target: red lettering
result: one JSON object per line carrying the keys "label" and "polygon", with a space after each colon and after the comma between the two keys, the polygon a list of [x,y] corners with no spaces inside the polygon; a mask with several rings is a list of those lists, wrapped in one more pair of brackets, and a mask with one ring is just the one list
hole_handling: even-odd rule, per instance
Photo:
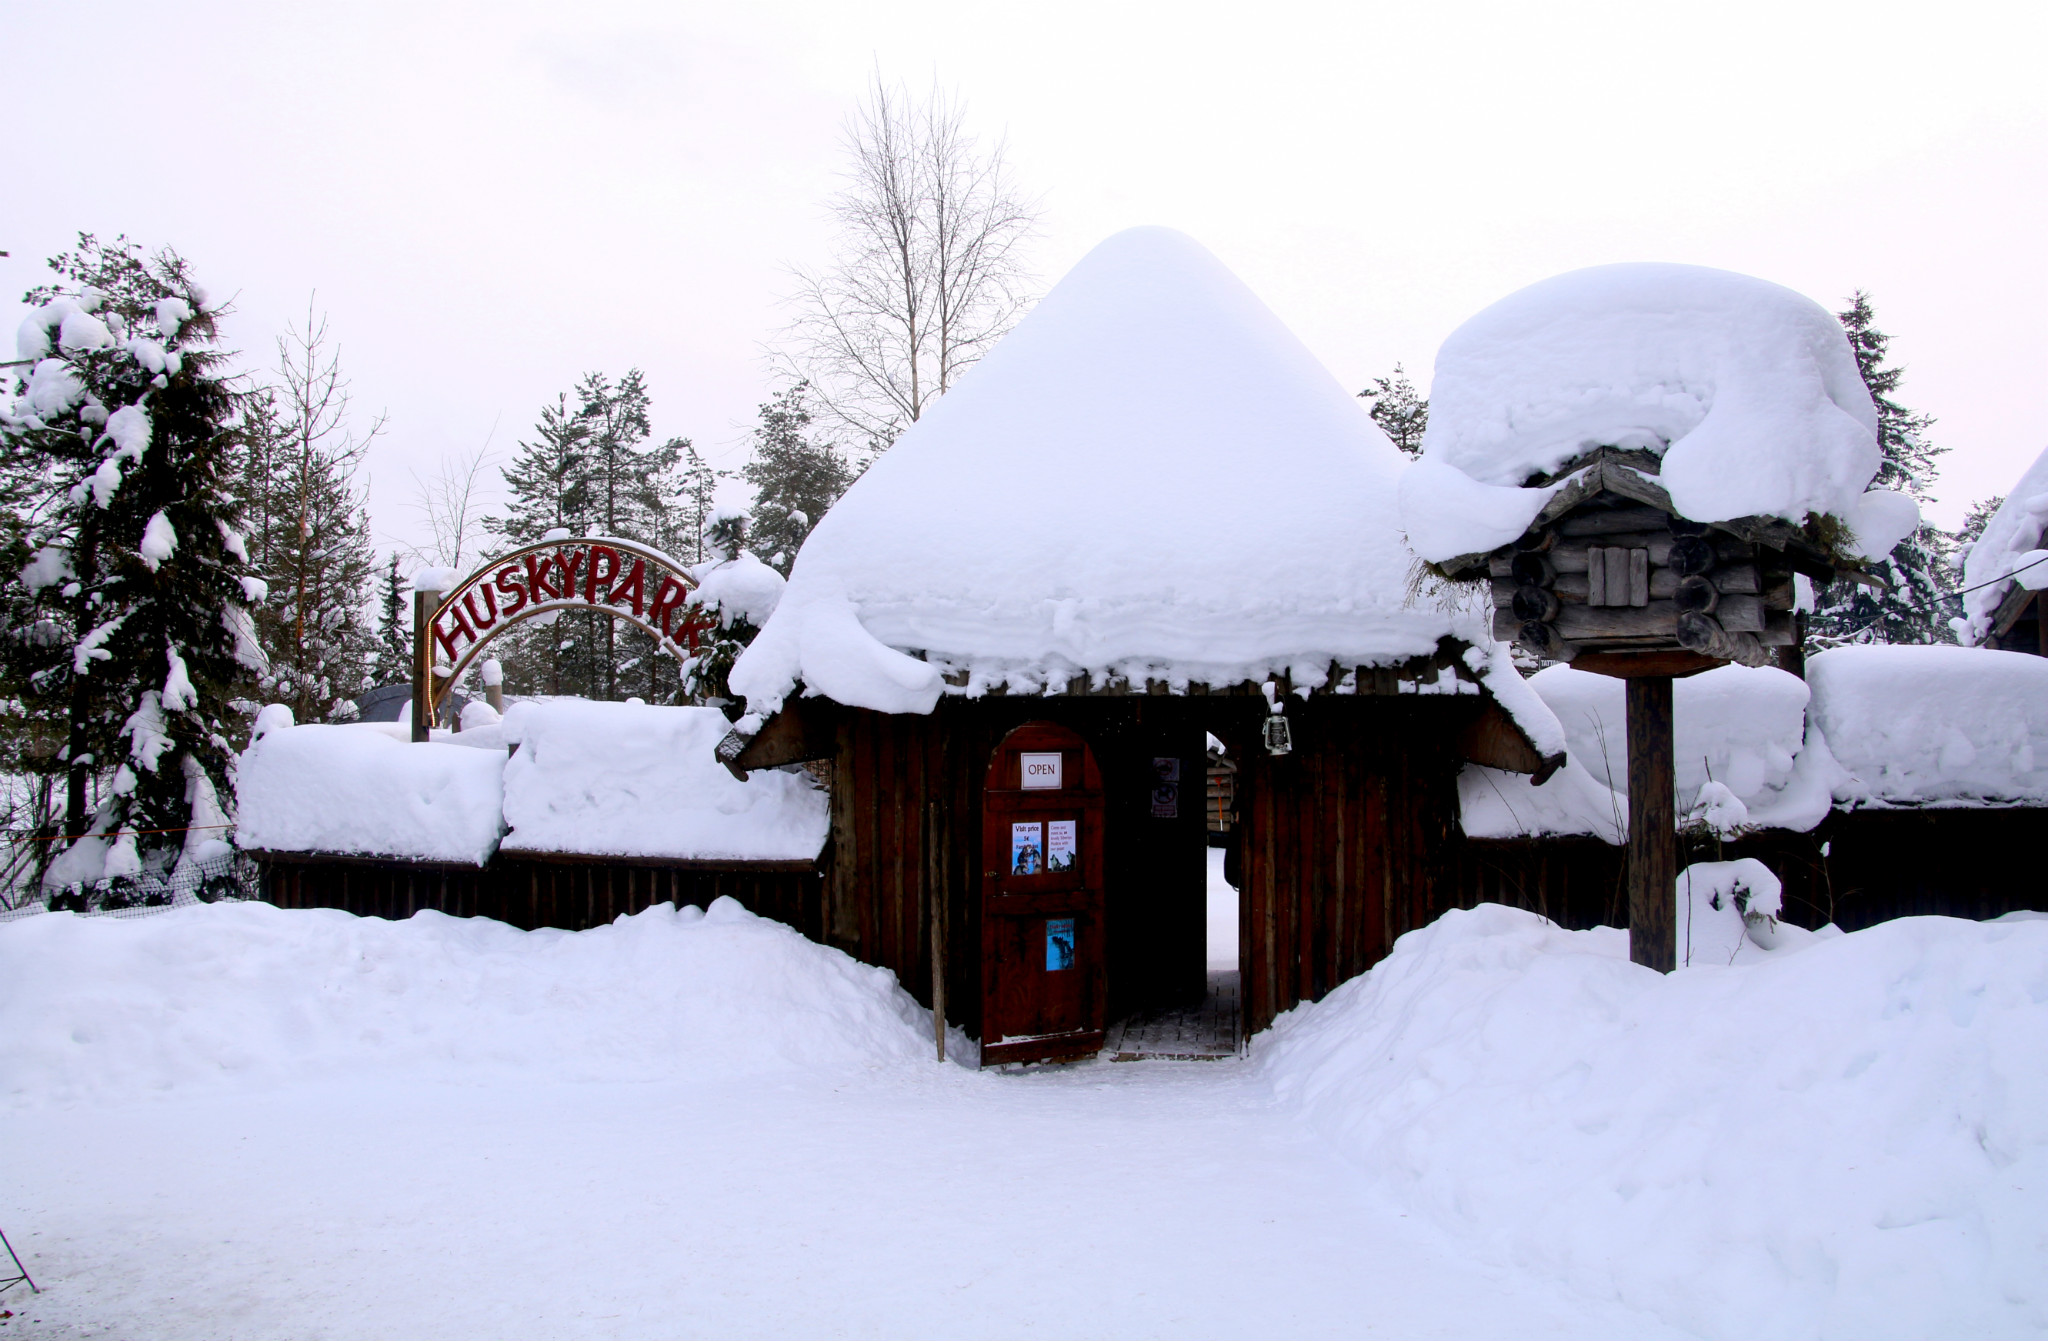
{"label": "red lettering", "polygon": [[[494,626],[498,618],[494,591],[487,585],[481,585],[465,592],[462,597],[462,606],[477,629],[488,629]],[[478,590],[482,592],[488,616],[479,613],[474,604],[474,598]]]}
{"label": "red lettering", "polygon": [[[460,650],[455,638],[459,633],[472,643],[477,640],[477,634],[459,605],[451,604],[433,618],[431,626],[434,637],[452,665]],[[455,626],[453,631],[444,632],[441,623],[443,616],[452,616]]]}
{"label": "red lettering", "polygon": [[564,598],[573,598],[577,573],[582,565],[585,556],[583,550],[572,550],[557,554],[554,565],[561,570],[563,575],[562,586],[557,595]]}
{"label": "red lettering", "polygon": [[544,598],[559,599],[563,592],[549,583],[547,577],[549,570],[556,565],[557,559],[553,556],[527,554],[524,559],[528,587],[530,591],[530,599],[537,605]]}
{"label": "red lettering", "polygon": [[647,617],[667,637],[670,633],[670,619],[689,593],[689,588],[672,576],[665,576],[657,589]]}
{"label": "red lettering", "polygon": [[621,606],[626,605],[629,595],[632,613],[637,616],[643,614],[645,562],[636,559],[626,577],[613,588],[608,598],[608,603]]}
{"label": "red lettering", "polygon": [[[593,545],[589,551],[589,564],[585,580],[584,599],[591,604],[597,604],[605,600],[612,582],[618,577],[621,565],[621,555],[610,547]],[[604,571],[600,577],[600,561],[604,562]]]}
{"label": "red lettering", "polygon": [[508,565],[496,575],[496,589],[512,598],[504,609],[504,615],[508,620],[527,604],[528,598],[527,591],[518,579],[518,568]]}

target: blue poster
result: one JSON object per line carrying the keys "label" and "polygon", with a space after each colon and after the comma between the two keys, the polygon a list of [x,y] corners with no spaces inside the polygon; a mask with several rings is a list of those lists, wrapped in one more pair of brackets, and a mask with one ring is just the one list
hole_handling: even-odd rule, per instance
{"label": "blue poster", "polygon": [[1046,971],[1057,971],[1071,969],[1075,961],[1075,920],[1071,918],[1048,919],[1047,925],[1046,956]]}

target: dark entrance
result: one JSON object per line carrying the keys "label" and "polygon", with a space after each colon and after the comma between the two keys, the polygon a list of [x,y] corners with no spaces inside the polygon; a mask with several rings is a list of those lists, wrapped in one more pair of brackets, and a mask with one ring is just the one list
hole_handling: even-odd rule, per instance
{"label": "dark entrance", "polygon": [[1030,722],[1011,731],[993,752],[983,788],[982,897],[983,1065],[1089,1055],[1103,1045],[1108,1010],[1108,924],[1104,878],[1104,792],[1094,753],[1075,731],[1047,722]]}

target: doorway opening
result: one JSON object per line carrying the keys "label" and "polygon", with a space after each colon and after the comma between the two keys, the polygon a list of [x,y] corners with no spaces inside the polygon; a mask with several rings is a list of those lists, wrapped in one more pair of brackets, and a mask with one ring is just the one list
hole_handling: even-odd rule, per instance
{"label": "doorway opening", "polygon": [[1202,885],[1175,892],[1169,903],[1199,903],[1202,918],[1203,986],[1200,996],[1141,1009],[1113,1023],[1106,1040],[1105,1055],[1115,1061],[1166,1060],[1201,1061],[1228,1059],[1240,1055],[1243,1047],[1240,1006],[1240,929],[1242,917],[1233,844],[1236,840],[1236,762],[1228,747],[1212,732],[1202,732],[1207,739],[1199,773],[1184,767],[1178,789],[1183,804],[1201,807],[1202,824],[1184,826],[1177,841],[1202,843],[1202,862],[1173,862],[1172,868],[1200,875]]}

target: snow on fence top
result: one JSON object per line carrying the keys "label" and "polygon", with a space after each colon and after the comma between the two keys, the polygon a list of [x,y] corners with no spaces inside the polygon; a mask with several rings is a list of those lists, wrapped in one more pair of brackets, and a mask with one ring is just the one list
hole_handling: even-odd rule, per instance
{"label": "snow on fence top", "polygon": [[[1805,682],[1778,669],[1729,666],[1677,681],[1674,687],[1675,760],[1680,814],[1718,798],[1703,793],[1710,781],[1728,789],[1712,816],[1722,823],[1810,831],[1834,807],[2048,805],[2048,658],[1951,647],[1852,646],[1821,653],[1809,660]],[[1569,748],[1566,768],[1539,789],[1525,777],[1468,765],[1460,781],[1464,831],[1475,838],[1589,833],[1617,843],[1624,838],[1627,807],[1625,692],[1620,680],[1558,666],[1542,670],[1528,681],[1562,722]]]}
{"label": "snow on fence top", "polygon": [[[774,770],[757,771],[742,783],[716,762],[713,750],[729,725],[717,710],[559,699],[514,703],[502,724],[415,744],[394,724],[272,726],[242,755],[237,784],[240,813],[237,844],[247,850],[341,854],[484,865],[495,851],[718,861],[812,860],[821,849],[828,829],[826,796],[803,777]],[[518,745],[508,762],[505,744]]]}
{"label": "snow on fence top", "polygon": [[716,761],[715,748],[730,726],[717,709],[558,699],[514,704],[504,717],[504,739],[518,746],[504,771],[504,814],[508,830],[501,849],[508,853],[563,853],[708,860],[814,860],[830,828],[826,795],[801,774],[757,769],[742,783]]}
{"label": "snow on fence top", "polygon": [[1875,410],[1838,322],[1821,307],[1787,288],[1731,272],[1670,264],[1621,264],[1576,271],[1524,288],[1477,314],[1448,337],[1437,357],[1423,457],[1402,481],[1401,511],[1411,544],[1432,563],[1488,551],[1519,537],[1553,490],[1524,487],[1604,445],[1659,454],[1662,484],[1680,515],[1703,523],[1772,515],[1800,525],[1812,514],[1832,515],[1849,524],[1862,554],[1884,554],[1911,528],[1910,501],[1889,493],[1863,494],[1879,466]]}
{"label": "snow on fence top", "polygon": [[[1994,619],[2014,585],[2014,580],[2002,580],[2038,558],[2048,558],[2041,553],[2044,524],[2048,524],[2048,451],[2044,451],[2009,493],[1965,558],[1965,587],[1982,587],[1963,596],[1970,640],[1980,642],[1991,632]],[[2048,583],[2048,562],[2041,562],[2018,574],[2017,582],[2036,591]]]}
{"label": "snow on fence top", "polygon": [[927,713],[945,689],[1058,692],[1074,676],[1226,685],[1286,670],[1298,684],[1320,684],[1330,664],[1383,664],[1432,651],[1455,622],[1444,605],[1406,599],[1411,563],[1391,506],[1400,457],[1363,410],[1255,295],[1199,244],[1172,230],[1142,227],[1113,236],[1086,256],[1012,333],[917,423],[824,516],[800,553],[782,603],[730,676],[756,712],[774,711],[797,684],[851,706]]}
{"label": "snow on fence top", "polygon": [[501,805],[504,752],[447,743],[410,743],[380,724],[307,725],[264,730],[240,759],[236,784],[239,812],[236,842],[244,850],[330,853],[484,865],[496,848],[502,831]]}

